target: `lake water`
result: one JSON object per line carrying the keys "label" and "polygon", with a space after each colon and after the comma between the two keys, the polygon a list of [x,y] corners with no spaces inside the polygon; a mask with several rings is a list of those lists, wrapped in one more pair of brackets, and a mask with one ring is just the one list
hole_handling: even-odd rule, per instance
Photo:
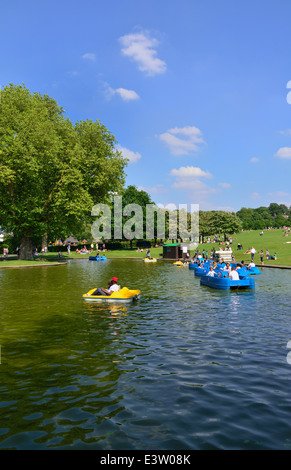
{"label": "lake water", "polygon": [[[291,449],[291,364],[287,360],[287,344],[291,337],[291,270],[263,268],[262,275],[255,277],[256,287],[254,291],[235,292],[219,291],[202,286],[192,270],[177,267],[170,262],[145,263],[139,260],[110,260],[106,262],[72,261],[63,266],[0,270],[0,316],[1,322],[0,449],[95,449],[106,450],[141,449],[173,450],[244,449]],[[141,299],[136,303],[125,305],[85,303],[81,295],[93,287],[105,286],[112,276],[117,276],[121,285],[142,291]]]}

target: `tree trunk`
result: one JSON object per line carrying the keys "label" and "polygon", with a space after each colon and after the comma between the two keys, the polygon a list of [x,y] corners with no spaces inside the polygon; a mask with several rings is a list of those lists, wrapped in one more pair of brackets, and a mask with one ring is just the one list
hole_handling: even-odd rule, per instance
{"label": "tree trunk", "polygon": [[24,236],[23,236],[21,240],[20,247],[20,254],[19,259],[26,260],[33,260],[33,247],[32,238]]}
{"label": "tree trunk", "polygon": [[47,249],[48,239],[48,235],[46,232],[42,237],[42,249],[43,251],[46,247]]}

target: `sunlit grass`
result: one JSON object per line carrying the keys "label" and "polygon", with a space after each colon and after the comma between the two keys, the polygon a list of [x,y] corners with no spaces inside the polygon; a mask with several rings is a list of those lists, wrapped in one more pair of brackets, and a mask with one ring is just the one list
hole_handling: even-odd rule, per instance
{"label": "sunlit grass", "polygon": [[[283,230],[279,229],[268,230],[263,231],[263,235],[260,235],[261,230],[246,231],[233,235],[232,250],[237,261],[243,260],[246,262],[250,261],[252,255],[244,253],[253,246],[257,251],[255,258],[255,263],[259,265],[261,261],[259,253],[261,249],[264,251],[264,264],[291,266],[291,243],[285,243],[291,241],[291,234],[286,237]],[[65,251],[59,259],[58,252],[50,252],[44,255],[39,256],[38,260],[31,261],[21,260],[10,260],[0,261],[0,267],[6,267],[29,266],[48,264],[54,262],[65,261],[69,259],[88,259],[90,255],[96,256],[96,249],[92,253],[82,254],[76,253],[73,248],[69,256]],[[146,248],[141,252],[136,249],[125,249],[123,250],[116,250],[101,252],[99,253],[107,258],[132,258],[143,259],[146,255]],[[199,244],[198,248],[201,253],[204,248],[209,254],[212,247],[218,249],[219,245],[224,246],[218,243]],[[150,248],[151,258],[162,259],[163,247]],[[279,259],[266,261],[266,250],[268,249],[271,255],[277,254]],[[242,250],[237,250],[238,243],[244,246]],[[194,253],[195,249],[191,248],[191,257]]]}

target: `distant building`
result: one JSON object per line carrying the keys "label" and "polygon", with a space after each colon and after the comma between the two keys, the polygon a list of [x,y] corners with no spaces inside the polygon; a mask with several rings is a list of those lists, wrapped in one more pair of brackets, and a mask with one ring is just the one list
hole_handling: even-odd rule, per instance
{"label": "distant building", "polygon": [[185,258],[189,256],[190,256],[190,244],[188,243],[170,243],[168,244],[164,244],[163,247],[163,258],[166,259],[176,259]]}

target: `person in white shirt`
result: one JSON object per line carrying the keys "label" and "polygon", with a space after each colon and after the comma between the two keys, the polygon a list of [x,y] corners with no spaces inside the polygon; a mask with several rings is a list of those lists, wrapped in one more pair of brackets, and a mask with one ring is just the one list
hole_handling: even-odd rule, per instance
{"label": "person in white shirt", "polygon": [[251,249],[251,260],[254,261],[254,255],[256,252],[255,248],[253,246]]}
{"label": "person in white shirt", "polygon": [[207,276],[214,277],[214,271],[212,266],[210,266],[210,270],[208,271]]}
{"label": "person in white shirt", "polygon": [[101,288],[96,289],[92,295],[101,295],[110,296],[112,293],[120,290],[120,286],[117,283],[118,279],[115,277],[113,277],[109,283],[107,289]]}
{"label": "person in white shirt", "polygon": [[234,266],[231,269],[230,273],[229,271],[229,278],[232,280],[239,280],[239,275]]}
{"label": "person in white shirt", "polygon": [[253,261],[249,263],[247,268],[250,269],[254,267],[255,267],[255,263]]}

